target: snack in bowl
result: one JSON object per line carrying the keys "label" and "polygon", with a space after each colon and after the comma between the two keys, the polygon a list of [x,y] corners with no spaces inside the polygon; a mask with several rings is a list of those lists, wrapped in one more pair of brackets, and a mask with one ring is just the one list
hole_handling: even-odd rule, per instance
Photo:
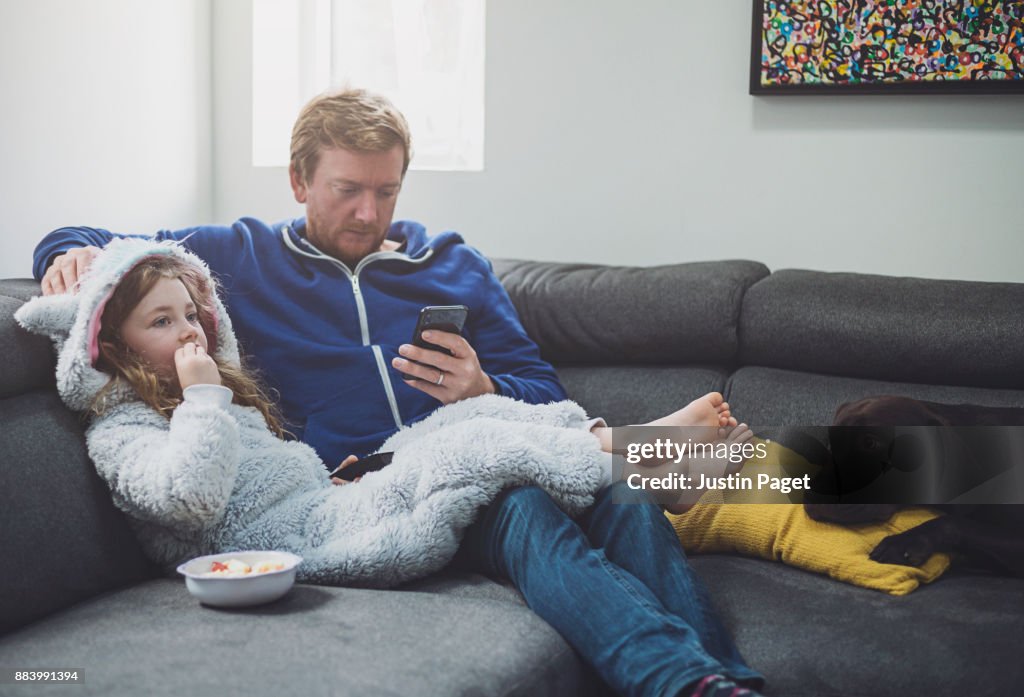
{"label": "snack in bowl", "polygon": [[274,551],[241,551],[198,557],[180,565],[176,570],[185,577],[187,589],[205,605],[223,607],[243,607],[271,602],[283,596],[294,584],[295,570],[302,558],[290,553]]}
{"label": "snack in bowl", "polygon": [[286,565],[282,562],[265,561],[257,562],[253,567],[240,560],[232,558],[223,562],[221,561],[213,561],[210,571],[206,572],[205,576],[243,576],[255,573],[257,574],[283,570]]}

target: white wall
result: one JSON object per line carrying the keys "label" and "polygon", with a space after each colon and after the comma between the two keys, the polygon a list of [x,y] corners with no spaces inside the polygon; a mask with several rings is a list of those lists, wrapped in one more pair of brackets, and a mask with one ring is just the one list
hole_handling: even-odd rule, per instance
{"label": "white wall", "polygon": [[210,0],[6,0],[0,4],[0,82],[4,102],[0,114],[0,251],[0,278],[30,276],[32,249],[47,231],[65,225],[91,225],[126,232],[147,232],[195,223],[211,216]]}
{"label": "white wall", "polygon": [[[1024,97],[753,98],[747,95],[750,0],[708,3],[668,0],[623,3],[610,0],[489,0],[486,170],[481,173],[409,173],[398,215],[419,219],[435,230],[454,228],[491,256],[646,265],[681,261],[740,257],[761,260],[773,268],[798,267],[968,279],[1024,281],[1024,206],[1019,165],[1024,155]],[[290,196],[285,170],[250,167],[250,21],[248,0],[90,0],[0,2],[0,77],[5,103],[0,119],[0,201],[4,215],[0,277],[27,275],[30,251],[45,231],[64,224],[94,224],[124,231],[145,231],[250,215],[276,220],[302,212]]]}
{"label": "white wall", "polygon": [[[409,173],[397,213],[423,221],[433,230],[453,228],[491,256],[641,265],[737,257],[761,260],[773,268],[797,267],[933,277],[1024,281],[1024,97],[752,97],[747,94],[750,44],[751,1],[701,2],[694,0],[488,0],[486,166],[484,173]],[[274,220],[302,213],[291,198],[284,169],[253,170],[249,165],[249,14],[244,0],[217,0],[214,16],[216,173],[214,212],[223,221],[247,214]]]}

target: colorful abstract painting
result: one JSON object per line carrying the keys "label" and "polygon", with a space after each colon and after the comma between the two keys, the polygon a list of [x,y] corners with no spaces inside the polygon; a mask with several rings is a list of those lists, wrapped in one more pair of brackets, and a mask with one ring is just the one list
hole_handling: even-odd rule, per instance
{"label": "colorful abstract painting", "polygon": [[766,94],[792,92],[870,92],[874,93],[963,92],[981,93],[1024,92],[1024,1],[960,0],[827,0],[781,1],[755,0],[751,65],[751,94]]}

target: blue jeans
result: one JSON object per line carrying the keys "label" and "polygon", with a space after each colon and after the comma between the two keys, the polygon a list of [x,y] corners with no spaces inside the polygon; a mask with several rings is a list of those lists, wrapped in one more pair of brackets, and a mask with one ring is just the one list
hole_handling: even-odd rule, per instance
{"label": "blue jeans", "polygon": [[709,674],[720,673],[755,689],[763,684],[763,676],[748,668],[715,612],[706,589],[690,567],[670,523],[646,495],[619,482],[599,492],[594,505],[575,523],[539,487],[522,487],[504,491],[468,530],[458,554],[460,565],[513,581],[531,609],[555,628],[618,694],[672,696],[688,685]]}

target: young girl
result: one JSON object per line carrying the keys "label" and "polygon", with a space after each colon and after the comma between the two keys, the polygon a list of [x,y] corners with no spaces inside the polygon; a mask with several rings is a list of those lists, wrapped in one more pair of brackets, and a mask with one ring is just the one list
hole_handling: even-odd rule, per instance
{"label": "young girl", "polygon": [[[301,442],[283,440],[283,426],[269,399],[241,367],[231,325],[203,262],[174,244],[128,239],[112,242],[93,262],[77,294],[34,298],[15,314],[24,327],[53,336],[58,348],[57,388],[70,408],[92,413],[87,435],[89,454],[120,508],[127,512],[148,555],[168,569],[193,556],[246,549],[280,549],[305,557],[296,574],[304,582],[390,586],[440,569],[454,557],[461,537],[469,529],[461,556],[513,580],[527,599],[618,691],[656,694],[729,694],[737,685],[723,676],[758,685],[762,678],[746,667],[687,565],[670,526],[653,505],[610,506],[607,467],[610,430],[593,422],[572,402],[534,406],[491,395],[452,404],[394,435],[380,449],[395,451],[392,465],[352,486],[333,486],[316,452]],[[661,422],[705,427],[709,438],[747,439],[750,431],[736,425],[720,395],[709,395]],[[529,499],[549,506],[536,536],[506,535],[494,545],[495,520]],[[517,555],[535,555],[540,537],[547,538],[545,566],[559,570],[558,580],[534,573],[518,578]],[[590,543],[567,514],[580,517],[595,541]],[[642,563],[628,558],[633,550],[647,546]],[[624,568],[609,574],[614,555],[623,557]],[[647,537],[639,525],[656,527],[653,541],[639,542]],[[637,631],[626,649],[607,651]],[[567,601],[577,605],[575,618],[564,613]],[[585,589],[592,599],[584,603],[576,588]],[[476,525],[473,518],[496,498]],[[602,621],[579,621],[591,612]],[[561,612],[544,611],[553,602]]]}

